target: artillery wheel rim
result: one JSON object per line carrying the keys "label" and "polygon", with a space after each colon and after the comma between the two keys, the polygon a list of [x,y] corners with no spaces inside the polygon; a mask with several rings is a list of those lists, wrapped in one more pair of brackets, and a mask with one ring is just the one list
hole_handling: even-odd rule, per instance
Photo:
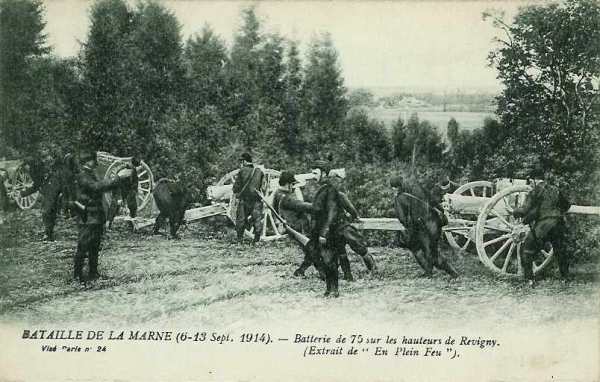
{"label": "artillery wheel rim", "polygon": [[39,197],[40,193],[37,191],[34,193],[25,197],[20,196],[20,192],[33,186],[33,181],[30,175],[25,169],[24,165],[21,164],[15,171],[13,177],[9,177],[8,182],[8,192],[15,201],[21,210],[27,210],[33,208]]}
{"label": "artillery wheel rim", "polygon": [[[137,210],[142,211],[152,198],[152,193],[154,186],[154,179],[153,174],[149,166],[142,160],[139,165],[143,168],[138,173],[138,190],[136,195],[137,201]],[[109,166],[104,175],[105,178],[112,178],[122,169],[128,164],[131,164],[131,159],[127,159],[123,158],[115,161]]]}
{"label": "artillery wheel rim", "polygon": [[[475,245],[475,237],[474,233],[476,222],[474,219],[472,223],[463,223],[464,229],[459,229],[458,227],[444,230],[444,234],[449,245],[456,250],[463,252],[471,252],[476,250]],[[493,194],[493,183],[489,181],[474,181],[462,185],[455,190],[452,194],[471,196],[491,197]],[[449,220],[456,218],[456,216],[446,213]]]}
{"label": "artillery wheel rim", "polygon": [[[514,208],[520,206],[524,203],[526,195],[531,191],[531,187],[526,185],[520,185],[507,188],[496,194],[482,209],[478,218],[476,228],[476,247],[481,262],[488,268],[501,276],[513,278],[522,277],[523,272],[521,264],[522,244],[530,230],[529,226],[522,223],[522,219],[516,219],[511,215]],[[554,254],[554,249],[548,251],[542,250],[535,257],[533,267],[534,275],[543,271],[550,263]]]}
{"label": "artillery wheel rim", "polygon": [[[286,236],[285,229],[272,214],[271,210],[263,205],[262,227],[261,240],[266,241],[276,240]],[[266,200],[272,205],[276,189],[277,190],[280,171],[269,169],[261,168],[264,175],[263,184],[261,188]],[[235,194],[232,194],[227,205],[227,210],[226,215],[235,225],[237,209],[239,201]],[[236,169],[223,176],[217,183],[218,186],[233,184],[240,169]],[[245,237],[254,238],[254,227],[245,230]]]}

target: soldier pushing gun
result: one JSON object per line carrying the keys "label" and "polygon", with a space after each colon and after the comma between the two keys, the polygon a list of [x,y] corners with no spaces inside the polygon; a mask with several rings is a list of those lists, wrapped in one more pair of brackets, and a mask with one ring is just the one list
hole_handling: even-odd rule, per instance
{"label": "soldier pushing gun", "polygon": [[550,241],[558,261],[559,271],[562,278],[568,278],[569,272],[569,264],[568,249],[563,245],[566,225],[565,216],[571,205],[570,201],[558,186],[558,179],[549,171],[543,172],[541,168],[536,168],[531,175],[533,179],[544,174],[544,180],[536,185],[526,198],[523,206],[514,210],[512,215],[518,218],[523,218],[523,223],[529,225],[531,229],[523,242],[523,255],[521,259],[525,278],[531,286],[535,285],[535,280],[533,272],[533,263],[535,255],[544,249],[546,242]]}

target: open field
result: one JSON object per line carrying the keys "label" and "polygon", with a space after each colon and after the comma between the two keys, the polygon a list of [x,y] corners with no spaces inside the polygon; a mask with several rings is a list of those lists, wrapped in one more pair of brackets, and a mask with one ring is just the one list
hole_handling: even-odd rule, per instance
{"label": "open field", "polygon": [[[234,326],[270,322],[302,323],[308,313],[313,317],[332,315],[348,322],[367,317],[379,326],[401,319],[434,321],[443,316],[446,323],[456,323],[473,316],[484,317],[488,323],[526,320],[530,323],[596,317],[599,311],[598,267],[596,263],[576,264],[575,280],[568,284],[557,280],[554,268],[538,288],[529,289],[520,282],[499,279],[481,265],[475,255],[446,254],[463,276],[454,281],[439,272],[431,279],[417,277],[421,272],[409,252],[399,248],[371,248],[380,270],[376,275],[368,275],[358,256],[350,254],[356,282],[341,281],[340,299],[323,299],[324,284],[312,270],[305,279],[290,276],[301,260],[301,251],[288,241],[250,245],[232,244],[233,234],[229,229],[213,234],[210,226],[201,223],[187,229],[182,240],[176,241],[143,233],[130,234],[122,227],[109,233],[100,256],[100,271],[107,277],[82,287],[70,282],[76,234],[71,222],[61,220],[55,243],[39,243],[39,232],[30,225],[40,212],[34,209],[10,224],[20,227],[17,239],[4,245],[0,254],[0,320],[6,322],[99,322],[110,324],[194,323],[222,329]],[[10,234],[5,224],[2,234]]]}
{"label": "open field", "polygon": [[[598,374],[598,346],[600,300],[597,261],[576,265],[574,281],[566,284],[558,280],[553,271],[533,290],[520,281],[500,280],[485,269],[473,255],[446,254],[463,275],[455,281],[437,272],[432,279],[418,277],[421,272],[410,254],[401,248],[370,248],[380,269],[376,275],[367,274],[358,256],[350,255],[356,282],[341,281],[339,299],[323,298],[324,284],[312,269],[304,279],[290,276],[302,258],[300,250],[287,241],[241,245],[231,243],[234,235],[230,228],[200,223],[189,227],[178,242],[144,233],[130,234],[122,225],[109,233],[100,257],[100,271],[106,277],[83,286],[71,282],[72,262],[76,233],[70,221],[61,220],[57,232],[58,242],[40,243],[39,210],[13,214],[0,229],[0,336],[3,340],[0,355],[0,380],[49,381],[318,381],[386,381],[529,380],[592,381]],[[297,334],[335,337],[352,335],[445,338],[449,336],[499,341],[497,348],[460,346],[460,358],[435,360],[428,357],[394,356],[378,358],[372,354],[353,358],[349,356],[302,357],[306,345],[293,342]],[[122,330],[129,331],[205,331],[214,334],[230,333],[236,339],[229,346],[211,342],[105,341],[48,341],[19,339],[24,329]],[[107,346],[108,351],[94,355],[61,353],[53,355],[40,351],[42,344]],[[275,342],[270,345],[239,343],[240,333],[263,333],[290,338],[285,342]],[[424,345],[407,349],[424,349]]]}
{"label": "open field", "polygon": [[445,135],[447,124],[451,118],[455,118],[459,124],[460,128],[467,130],[471,130],[482,127],[484,119],[488,117],[494,117],[494,113],[482,112],[455,112],[408,110],[383,108],[382,106],[377,108],[371,108],[367,109],[370,118],[380,120],[390,127],[401,117],[406,122],[413,113],[417,113],[420,120],[426,120],[436,126],[441,134]]}

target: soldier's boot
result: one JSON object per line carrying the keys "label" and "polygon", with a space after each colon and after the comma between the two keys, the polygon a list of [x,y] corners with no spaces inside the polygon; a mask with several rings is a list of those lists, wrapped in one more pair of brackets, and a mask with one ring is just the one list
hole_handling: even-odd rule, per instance
{"label": "soldier's boot", "polygon": [[413,254],[418,263],[423,270],[424,272],[424,277],[428,277],[432,276],[433,270],[433,265],[424,255],[422,250],[412,250]]}
{"label": "soldier's boot", "polygon": [[84,259],[82,253],[77,253],[74,258],[74,274],[73,276],[75,281],[81,282],[84,281],[83,278],[83,263]]}
{"label": "soldier's boot", "polygon": [[566,253],[562,252],[563,253],[557,252],[557,258],[560,276],[563,280],[568,280],[570,276],[569,273],[569,259]]}
{"label": "soldier's boot", "polygon": [[96,253],[90,253],[89,260],[89,279],[92,280],[97,279],[101,276],[98,272],[98,254]]}
{"label": "soldier's boot", "polygon": [[375,272],[377,271],[377,267],[372,255],[367,253],[366,255],[362,256],[362,258],[364,262],[367,269],[371,272]]}
{"label": "soldier's boot", "polygon": [[303,262],[301,264],[299,268],[295,271],[293,275],[297,277],[303,277],[306,270],[310,267],[311,263],[310,261],[305,258]]}
{"label": "soldier's boot", "polygon": [[261,232],[256,232],[255,230],[254,236],[254,240],[253,238],[254,243],[258,243],[260,241],[261,237]]}
{"label": "soldier's boot", "polygon": [[348,257],[344,255],[345,256],[340,256],[340,260],[339,258],[340,263],[344,276],[344,280],[351,282],[354,281],[351,271],[351,268],[350,263]]}
{"label": "soldier's boot", "polygon": [[521,260],[522,264],[524,278],[525,278],[530,286],[535,286],[536,282],[534,277],[533,268],[533,260],[535,253],[534,251],[527,249],[523,251],[523,255]]}
{"label": "soldier's boot", "polygon": [[337,266],[334,273],[333,272],[333,277],[331,282],[332,284],[331,296],[335,298],[339,297],[338,281],[339,279],[337,268]]}
{"label": "soldier's boot", "polygon": [[439,269],[443,270],[453,278],[457,278],[459,275],[458,273],[452,266],[444,257],[440,256],[439,255],[438,260],[436,265]]}

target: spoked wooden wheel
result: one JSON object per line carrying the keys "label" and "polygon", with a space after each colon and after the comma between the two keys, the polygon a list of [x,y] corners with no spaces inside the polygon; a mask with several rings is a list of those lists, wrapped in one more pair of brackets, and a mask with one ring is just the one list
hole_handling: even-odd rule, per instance
{"label": "spoked wooden wheel", "polygon": [[[263,205],[262,228],[261,240],[267,241],[280,239],[286,235],[284,227],[279,222],[272,214],[270,209]],[[272,169],[262,169],[264,176],[261,190],[269,204],[273,205],[274,194],[278,187],[278,183],[280,172]],[[238,205],[239,201],[235,194],[231,193],[226,213],[230,220],[235,224]],[[225,175],[218,181],[217,186],[233,185],[236,176],[239,170],[234,170]],[[254,227],[245,230],[245,236],[254,238]]]}
{"label": "spoked wooden wheel", "polygon": [[[144,161],[140,161],[140,165],[137,168],[138,177],[137,208],[140,212],[148,203],[151,199],[154,185],[154,179],[153,174],[149,166]],[[114,178],[121,171],[125,169],[128,164],[131,164],[131,158],[123,158],[113,162],[108,168],[104,176],[106,178]]]}
{"label": "spoked wooden wheel", "polygon": [[[444,234],[450,246],[457,250],[464,251],[468,251],[475,250],[475,227],[478,214],[469,213],[473,211],[448,211],[447,209],[446,214],[450,222],[448,226],[444,227]],[[468,197],[489,198],[493,195],[493,186],[492,182],[486,181],[473,181],[465,184],[456,189],[452,194],[455,195],[460,195]]]}
{"label": "spoked wooden wheel", "polygon": [[[484,265],[496,273],[508,277],[517,277],[522,275],[521,257],[523,249],[522,245],[530,229],[528,225],[522,223],[522,219],[515,219],[512,214],[515,208],[523,206],[527,193],[531,192],[531,187],[524,185],[508,187],[495,195],[483,208],[477,221],[476,230],[476,245],[479,258]],[[533,267],[534,274],[541,272],[550,262],[553,256],[553,249],[543,250],[535,255]]]}
{"label": "spoked wooden wheel", "polygon": [[20,209],[24,210],[31,209],[35,204],[40,194],[36,192],[30,195],[24,197],[20,195],[21,192],[26,190],[33,186],[33,180],[27,171],[25,166],[21,164],[16,169],[13,175],[8,180],[8,192],[15,201]]}

